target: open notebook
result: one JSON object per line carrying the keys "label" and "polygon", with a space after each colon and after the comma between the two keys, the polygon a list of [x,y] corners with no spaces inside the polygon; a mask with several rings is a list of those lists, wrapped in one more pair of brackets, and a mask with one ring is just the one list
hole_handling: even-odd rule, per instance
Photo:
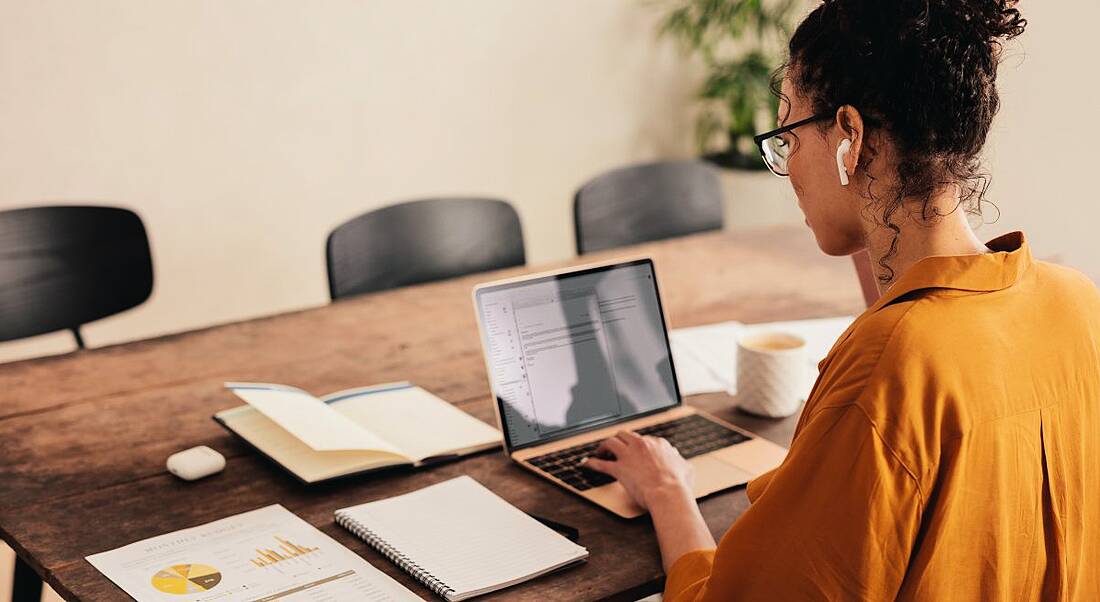
{"label": "open notebook", "polygon": [[468,476],[462,476],[403,495],[335,511],[336,522],[354,533],[437,594],[452,602],[495,591],[587,559],[588,552],[505,501]]}
{"label": "open notebook", "polygon": [[425,390],[408,383],[397,383],[340,391],[319,399],[297,388],[274,384],[252,383],[226,383],[227,388],[245,401],[246,405],[218,412],[213,418],[306,483],[398,465],[418,466],[495,447],[502,441],[500,432]]}

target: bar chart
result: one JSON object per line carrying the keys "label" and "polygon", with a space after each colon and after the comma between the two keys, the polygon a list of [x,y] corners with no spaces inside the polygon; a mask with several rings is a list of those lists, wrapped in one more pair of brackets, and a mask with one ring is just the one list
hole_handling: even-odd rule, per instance
{"label": "bar chart", "polygon": [[278,542],[277,549],[279,550],[267,548],[256,548],[258,557],[250,559],[253,564],[259,567],[263,567],[273,565],[293,558],[310,554],[320,550],[316,547],[301,546],[278,536],[273,537]]}

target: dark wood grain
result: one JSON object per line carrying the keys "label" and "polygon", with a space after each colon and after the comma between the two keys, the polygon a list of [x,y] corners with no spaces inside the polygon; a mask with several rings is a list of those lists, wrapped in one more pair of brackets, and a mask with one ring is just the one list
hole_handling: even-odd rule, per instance
{"label": "dark wood grain", "polygon": [[[8,364],[0,370],[0,417],[25,413],[168,385],[239,378],[249,371],[291,364],[319,364],[339,353],[365,360],[408,357],[453,335],[465,338],[455,342],[468,350],[476,335],[468,291],[479,281],[533,271],[520,268],[358,297],[323,307],[111,347]],[[654,258],[665,302],[675,327],[732,319],[751,321],[831,315],[853,311],[853,288],[859,285],[847,259],[822,257],[808,230],[782,228],[739,233],[704,234],[586,256],[583,261],[598,261],[629,254],[648,254]],[[410,367],[393,361],[392,378],[405,378],[398,368]],[[575,260],[541,267],[549,269],[580,262]],[[42,383],[50,383],[49,395],[43,395]]]}
{"label": "dark wood grain", "polygon": [[[360,297],[326,307],[82,353],[0,366],[0,441],[0,535],[66,598],[93,600],[127,599],[123,593],[83,560],[85,556],[176,529],[188,527],[272,503],[281,503],[424,596],[428,592],[331,521],[336,508],[399,494],[461,474],[469,474],[521,508],[578,527],[592,556],[586,565],[551,575],[497,595],[511,599],[629,599],[657,590],[662,578],[656,544],[648,520],[624,521],[516,468],[497,451],[423,471],[389,473],[309,487],[300,484],[229,436],[209,418],[211,413],[240,403],[221,388],[224,380],[270,381],[291,384],[321,394],[348,387],[397,380],[413,380],[488,423],[494,420],[469,293],[476,282],[533,270],[510,270]],[[586,262],[644,253],[654,257],[665,304],[674,327],[736,319],[748,322],[852,314],[864,308],[859,287],[849,259],[822,257],[809,234],[800,230],[775,229],[741,234],[719,233],[693,236],[585,258]],[[162,463],[169,453],[198,444],[210,445],[230,457],[225,472],[193,484],[168,476]],[[737,414],[726,395],[707,395],[689,400],[780,443],[789,442],[795,419],[773,421]],[[703,500],[704,517],[717,537],[748,505],[742,491],[731,491]]]}
{"label": "dark wood grain", "polygon": [[[603,599],[626,591],[639,596],[656,591],[662,575],[657,545],[648,520],[622,520],[542,480],[531,477],[496,451],[455,463],[440,466],[430,471],[406,471],[310,487],[301,485],[273,465],[251,454],[233,458],[223,473],[195,483],[185,483],[163,473],[102,489],[34,505],[34,515],[51,517],[49,521],[20,520],[29,507],[16,512],[0,511],[0,523],[15,526],[8,535],[16,541],[34,541],[37,545],[29,548],[37,567],[49,567],[47,575],[62,595],[84,599],[126,599],[124,595],[82,559],[85,555],[131,543],[134,539],[205,523],[212,519],[279,502],[422,595],[428,592],[356,538],[331,523],[334,509],[399,494],[467,473],[521,509],[577,527],[592,557],[585,565],[501,593],[509,599],[547,599],[547,586],[574,599]],[[716,394],[693,397],[693,403],[780,442],[789,441],[795,420],[772,421],[749,417],[733,410],[729,396]],[[702,502],[703,514],[717,538],[748,505],[741,490],[710,497]],[[102,517],[111,521],[102,528],[88,528],[89,517]],[[60,578],[59,574],[80,576],[76,583]]]}

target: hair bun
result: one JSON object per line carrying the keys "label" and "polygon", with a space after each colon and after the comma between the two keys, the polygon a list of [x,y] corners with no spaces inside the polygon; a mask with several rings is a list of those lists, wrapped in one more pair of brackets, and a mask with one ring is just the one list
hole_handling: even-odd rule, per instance
{"label": "hair bun", "polygon": [[990,43],[1013,38],[1023,33],[1027,23],[1016,6],[1018,0],[950,0],[933,3],[931,0],[927,0],[926,6],[938,6],[939,11],[953,16],[962,31],[977,36]]}
{"label": "hair bun", "polygon": [[838,22],[886,45],[909,41],[915,41],[922,44],[936,45],[948,40],[955,40],[970,44],[990,45],[1022,34],[1027,23],[1016,7],[1018,0],[823,0],[827,13]]}

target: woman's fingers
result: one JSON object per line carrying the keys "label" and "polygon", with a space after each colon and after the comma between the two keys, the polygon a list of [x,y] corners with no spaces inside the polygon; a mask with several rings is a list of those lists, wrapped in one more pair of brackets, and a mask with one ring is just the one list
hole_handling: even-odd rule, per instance
{"label": "woman's fingers", "polygon": [[594,454],[599,457],[605,458],[610,457],[618,457],[626,448],[626,443],[616,437],[611,437],[604,440]]}
{"label": "woman's fingers", "polygon": [[590,457],[594,459],[621,459],[626,451],[632,447],[645,442],[645,439],[640,435],[631,431],[623,430],[608,438],[602,441],[600,446],[596,449]]}
{"label": "woman's fingers", "polygon": [[594,457],[587,457],[581,461],[580,465],[604,473],[617,477],[619,465],[614,461],[605,460]]}

